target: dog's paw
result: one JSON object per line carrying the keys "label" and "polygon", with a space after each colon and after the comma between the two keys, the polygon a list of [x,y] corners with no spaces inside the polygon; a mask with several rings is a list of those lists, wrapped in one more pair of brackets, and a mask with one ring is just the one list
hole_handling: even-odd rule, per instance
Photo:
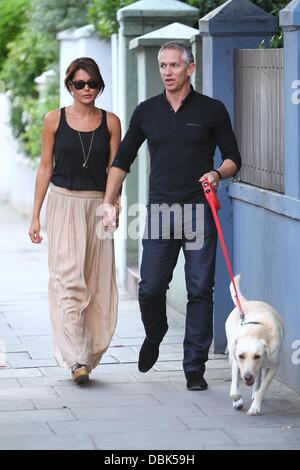
{"label": "dog's paw", "polygon": [[238,392],[232,392],[231,394],[230,392],[230,397],[233,401],[237,401],[241,398],[241,394]]}
{"label": "dog's paw", "polygon": [[260,405],[254,402],[253,402],[247,413],[247,415],[252,416],[256,416],[260,414],[261,410],[261,409]]}
{"label": "dog's paw", "polygon": [[237,399],[239,400],[233,401],[233,403],[232,404],[234,409],[239,410],[241,410],[243,407],[243,402],[242,398]]}

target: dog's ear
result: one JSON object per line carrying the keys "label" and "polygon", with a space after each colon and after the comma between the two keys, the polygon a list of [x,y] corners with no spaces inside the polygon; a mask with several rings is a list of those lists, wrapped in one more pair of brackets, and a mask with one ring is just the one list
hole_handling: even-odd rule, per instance
{"label": "dog's ear", "polygon": [[232,354],[235,360],[237,360],[236,357],[236,348],[238,340],[237,338],[233,340],[232,343],[232,349],[231,347]]}
{"label": "dog's ear", "polygon": [[262,342],[264,348],[264,352],[269,360],[269,349],[267,343],[264,339],[259,340]]}

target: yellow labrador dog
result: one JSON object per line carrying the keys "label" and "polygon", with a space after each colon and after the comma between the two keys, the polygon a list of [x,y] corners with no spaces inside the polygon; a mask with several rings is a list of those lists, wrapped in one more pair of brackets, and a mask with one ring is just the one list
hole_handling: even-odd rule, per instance
{"label": "yellow labrador dog", "polygon": [[253,385],[252,396],[252,403],[247,415],[256,415],[260,414],[262,401],[270,384],[274,377],[278,368],[280,352],[284,330],[283,321],[276,311],[268,304],[260,301],[248,301],[242,295],[239,288],[241,274],[234,277],[239,297],[245,315],[244,322],[241,321],[234,290],[232,283],[230,285],[231,298],[236,306],[230,314],[225,325],[228,345],[229,359],[232,366],[232,380],[230,392],[230,397],[233,401],[233,407],[238,410],[243,409],[243,402],[239,389],[239,381],[240,376],[248,387]]}

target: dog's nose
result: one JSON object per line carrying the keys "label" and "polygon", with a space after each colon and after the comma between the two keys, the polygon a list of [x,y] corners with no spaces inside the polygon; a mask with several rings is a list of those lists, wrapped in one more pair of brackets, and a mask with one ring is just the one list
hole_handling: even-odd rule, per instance
{"label": "dog's nose", "polygon": [[244,379],[247,384],[252,384],[253,382],[253,375],[249,373],[247,373],[246,375],[245,373]]}

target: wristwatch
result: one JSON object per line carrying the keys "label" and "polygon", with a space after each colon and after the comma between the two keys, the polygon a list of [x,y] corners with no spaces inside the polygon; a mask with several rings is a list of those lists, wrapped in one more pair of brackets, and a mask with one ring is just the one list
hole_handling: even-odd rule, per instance
{"label": "wristwatch", "polygon": [[212,169],[214,170],[210,170],[216,172],[218,174],[219,178],[219,180],[222,180],[222,175],[220,171],[215,169]]}

